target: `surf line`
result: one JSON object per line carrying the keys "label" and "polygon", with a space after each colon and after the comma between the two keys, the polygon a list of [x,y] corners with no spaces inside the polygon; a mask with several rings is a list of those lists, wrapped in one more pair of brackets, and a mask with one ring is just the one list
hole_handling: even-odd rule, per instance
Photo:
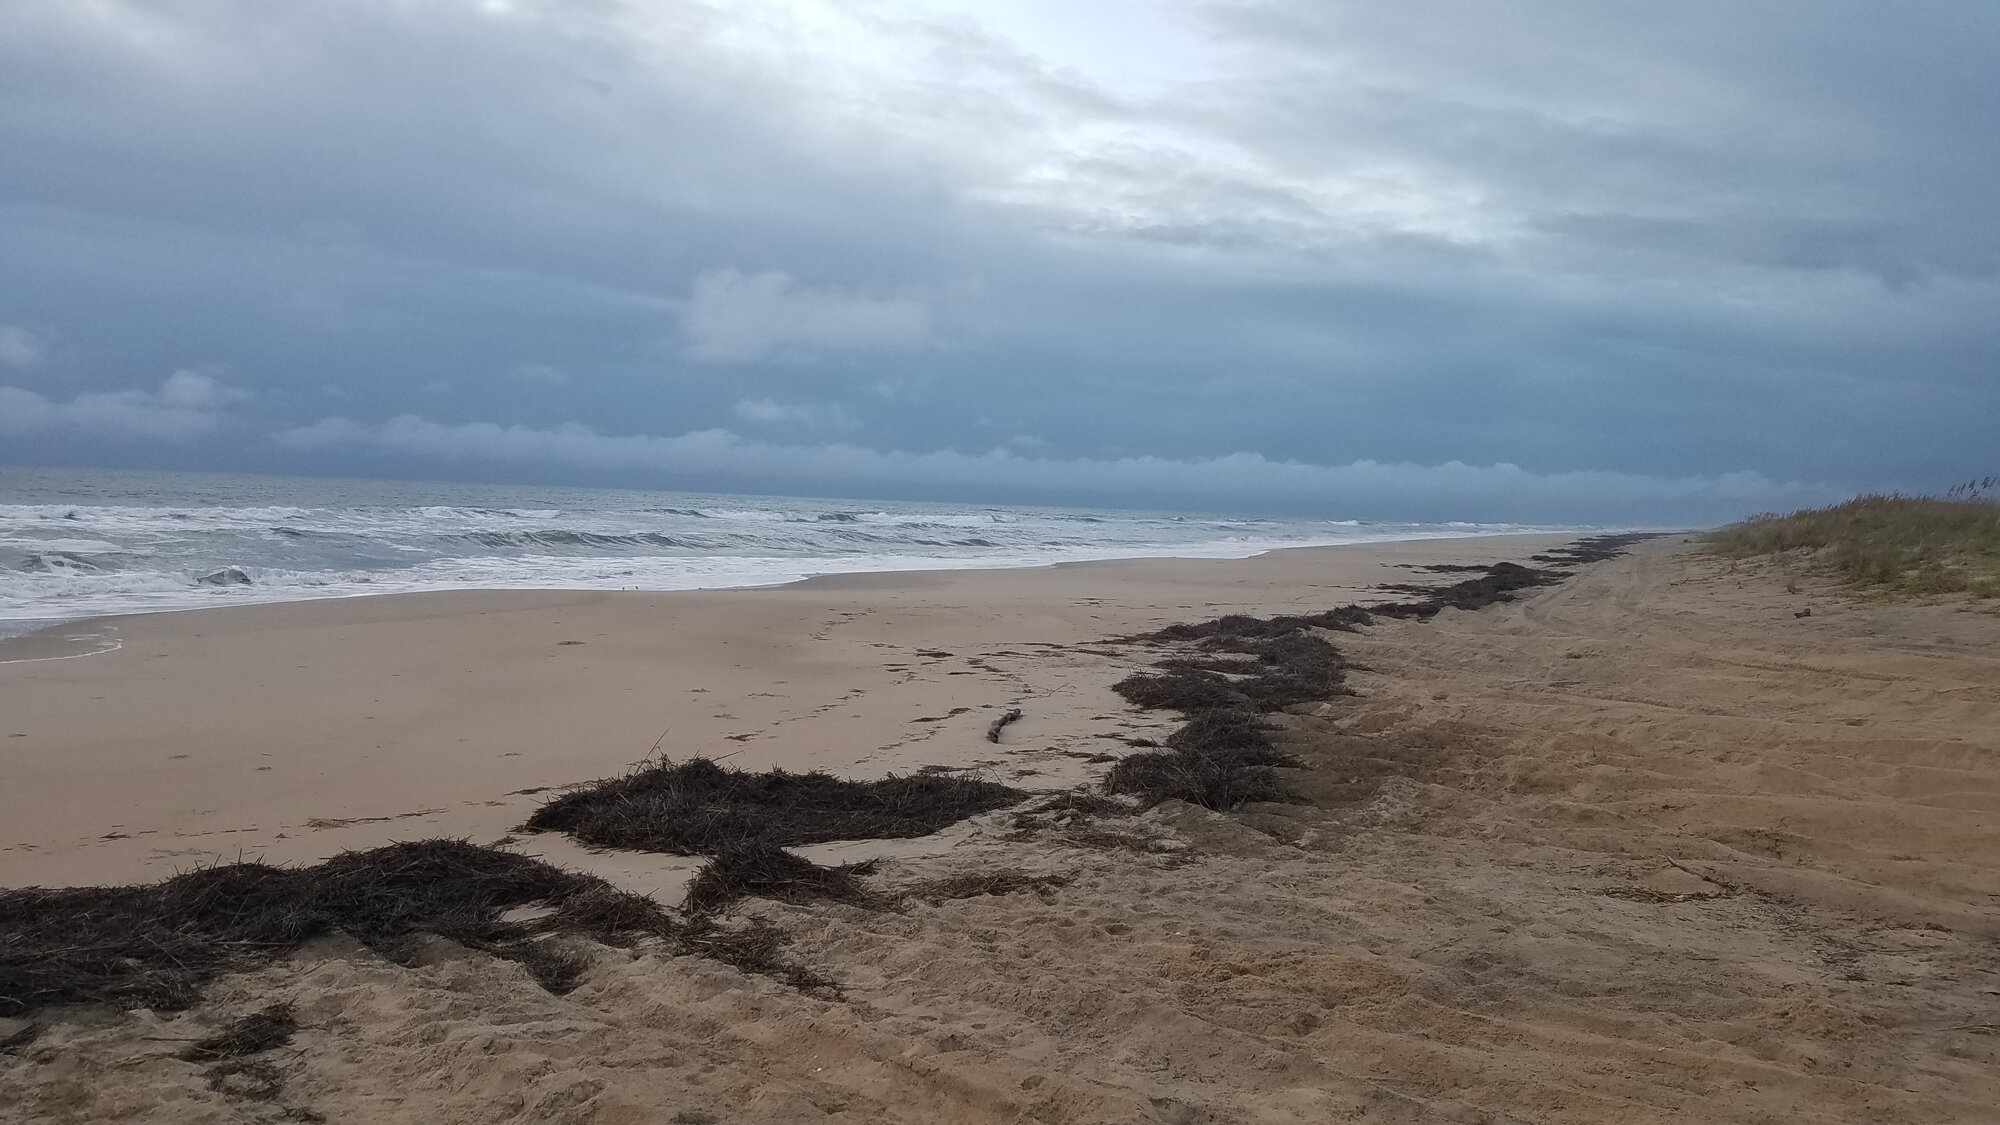
{"label": "surf line", "polygon": [[[59,655],[26,657],[10,659],[0,659],[0,665],[5,665],[40,662],[86,658],[117,651],[123,648],[122,640],[110,638],[109,642],[89,651]],[[110,633],[82,634],[63,638],[66,641],[82,641],[91,640],[104,641],[116,631],[115,627]]]}

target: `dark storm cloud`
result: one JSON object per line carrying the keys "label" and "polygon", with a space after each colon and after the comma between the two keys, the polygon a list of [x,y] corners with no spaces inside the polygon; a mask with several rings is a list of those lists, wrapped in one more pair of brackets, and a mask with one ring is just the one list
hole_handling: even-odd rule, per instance
{"label": "dark storm cloud", "polygon": [[235,0],[30,6],[0,28],[0,458],[778,489],[1024,497],[1482,518],[1707,520],[1868,487],[1932,488],[1992,468],[2000,230],[1984,200],[2000,170],[2000,100],[1987,73],[2000,15],[1965,5],[1293,3],[1149,8],[1189,54],[1142,81],[1116,41],[1063,60],[932,2],[875,7],[588,2],[272,4]]}

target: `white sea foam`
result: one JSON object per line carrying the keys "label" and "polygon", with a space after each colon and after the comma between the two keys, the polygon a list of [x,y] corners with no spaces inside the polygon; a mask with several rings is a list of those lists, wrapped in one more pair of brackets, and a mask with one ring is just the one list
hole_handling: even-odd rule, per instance
{"label": "white sea foam", "polygon": [[[1424,524],[960,505],[709,496],[619,491],[132,473],[81,473],[0,468],[0,620],[48,619],[354,595],[457,589],[695,589],[769,585],[830,573],[1016,567],[1133,557],[1242,557],[1278,547],[1558,529],[1462,523]],[[205,584],[201,579],[229,568],[241,569],[249,584]]]}

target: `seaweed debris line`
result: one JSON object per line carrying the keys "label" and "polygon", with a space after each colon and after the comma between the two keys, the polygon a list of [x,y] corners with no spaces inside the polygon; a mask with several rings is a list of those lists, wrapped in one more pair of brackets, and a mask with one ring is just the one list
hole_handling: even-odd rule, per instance
{"label": "seaweed debris line", "polygon": [[[1113,690],[1139,709],[1180,711],[1188,720],[1160,748],[1126,756],[1111,769],[1103,784],[1108,793],[1138,798],[1145,809],[1173,798],[1223,812],[1254,802],[1304,802],[1275,771],[1303,764],[1274,745],[1272,728],[1260,715],[1344,694],[1345,659],[1324,632],[1349,632],[1382,618],[1428,620],[1447,608],[1470,610],[1513,598],[1518,592],[1565,581],[1568,574],[1501,561],[1460,582],[1430,586],[1394,584],[1382,588],[1416,600],[1345,606],[1315,613],[1264,618],[1236,614],[1201,623],[1172,625],[1149,634],[1121,638],[1122,642],[1178,646],[1180,651],[1113,685]],[[1552,568],[1568,568],[1615,557],[1652,533],[1595,536],[1534,558]]]}

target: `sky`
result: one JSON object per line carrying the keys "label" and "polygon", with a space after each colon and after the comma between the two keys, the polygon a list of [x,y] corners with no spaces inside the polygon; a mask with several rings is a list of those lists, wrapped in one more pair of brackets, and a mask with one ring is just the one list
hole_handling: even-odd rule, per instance
{"label": "sky", "polygon": [[2000,469],[2000,6],[1947,0],[1552,0],[1524,6],[1473,0],[980,0],[341,0],[0,0],[0,462],[1317,514],[1337,517],[1700,525],[1877,490],[1932,491]]}

